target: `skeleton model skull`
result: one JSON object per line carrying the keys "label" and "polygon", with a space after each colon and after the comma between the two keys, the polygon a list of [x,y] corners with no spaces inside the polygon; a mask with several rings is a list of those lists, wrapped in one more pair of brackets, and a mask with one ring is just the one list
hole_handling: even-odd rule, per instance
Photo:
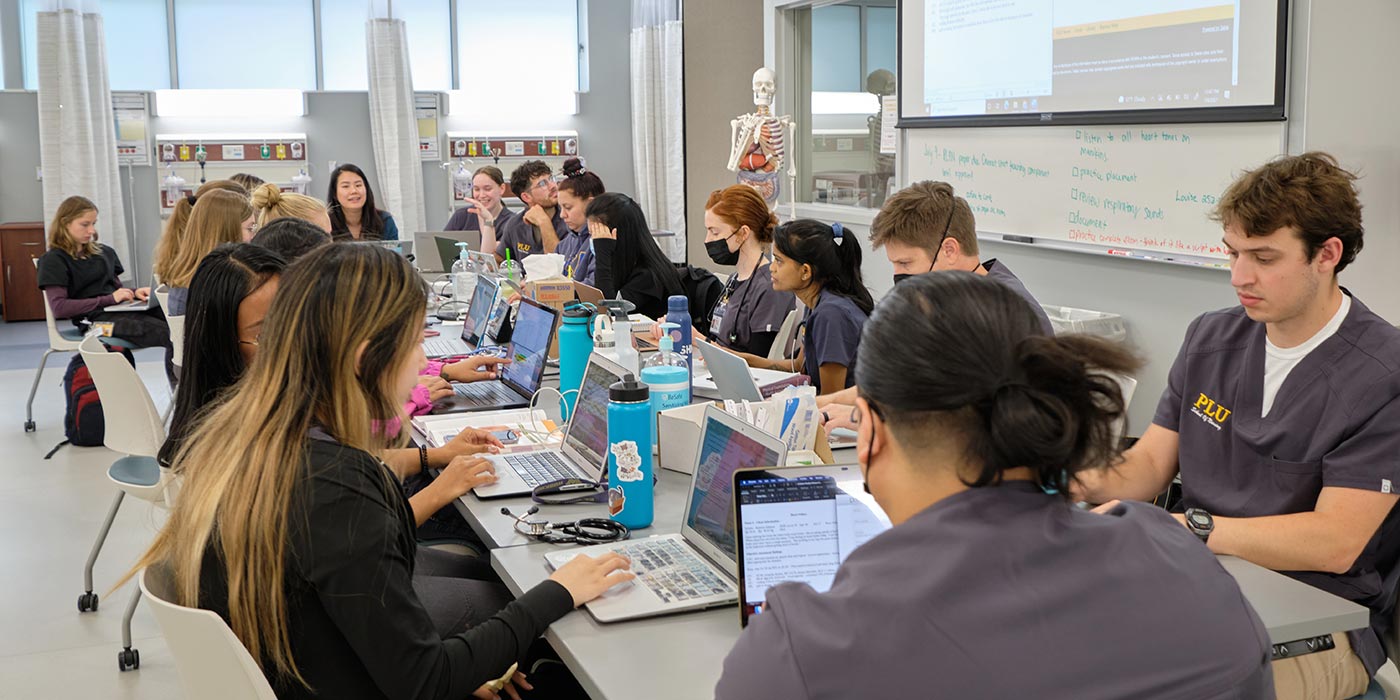
{"label": "skeleton model skull", "polygon": [[738,182],[755,188],[771,206],[776,205],[780,192],[780,177],[785,174],[789,181],[789,195],[791,199],[795,187],[796,165],[786,156],[786,144],[795,137],[795,124],[790,116],[775,117],[770,111],[776,94],[775,75],[770,68],[762,67],[753,73],[752,87],[755,113],[741,115],[731,122],[731,152],[727,168],[737,174]]}

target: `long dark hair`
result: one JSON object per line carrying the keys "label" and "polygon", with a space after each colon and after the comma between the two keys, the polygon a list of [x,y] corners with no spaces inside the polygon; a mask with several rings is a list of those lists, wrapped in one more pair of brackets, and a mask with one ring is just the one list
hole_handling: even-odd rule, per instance
{"label": "long dark hair", "polygon": [[319,227],[302,219],[291,217],[281,217],[268,222],[255,234],[249,243],[275,252],[289,264],[314,249],[332,242],[332,237]]}
{"label": "long dark hair", "polygon": [[615,279],[621,281],[629,278],[637,268],[648,269],[653,273],[669,295],[684,294],[679,277],[673,264],[662,252],[652,236],[644,215],[639,205],[625,194],[610,192],[596,197],[589,202],[586,211],[586,217],[597,221],[617,231],[617,243],[614,250],[613,265]]}
{"label": "long dark hair", "polygon": [[361,225],[362,237],[366,239],[380,239],[383,229],[382,212],[377,208],[373,191],[369,180],[361,168],[353,164],[347,163],[337,167],[331,174],[327,198],[327,203],[334,236],[348,232],[348,225],[337,196],[338,177],[343,173],[348,172],[358,175],[363,181],[365,186],[365,199],[361,217]]}
{"label": "long dark hair", "polygon": [[964,442],[966,456],[979,470],[974,478],[962,477],[970,487],[998,485],[1005,470],[1030,467],[1042,487],[1067,497],[1073,475],[1114,462],[1120,452],[1115,436],[1126,411],[1119,383],[1111,374],[1130,375],[1141,363],[1123,347],[1095,337],[1078,335],[1046,336],[1029,303],[1004,285],[967,272],[947,271],[913,277],[886,294],[865,325],[861,342],[861,358],[876,357],[880,362],[858,362],[855,377],[862,393],[904,448],[916,454],[953,439]]}
{"label": "long dark hair", "polygon": [[781,254],[799,264],[806,264],[812,267],[814,281],[825,289],[850,299],[866,314],[870,314],[874,306],[873,299],[863,283],[861,270],[862,256],[860,244],[853,232],[843,227],[838,231],[839,224],[829,225],[813,219],[798,219],[779,226],[774,233],[774,245]]}
{"label": "long dark hair", "polygon": [[219,395],[238,381],[245,369],[244,359],[239,350],[238,325],[238,307],[243,300],[286,267],[285,261],[273,251],[253,244],[240,243],[220,245],[202,260],[191,281],[186,314],[185,337],[193,342],[186,344],[182,369],[169,434],[158,456],[166,465],[172,462],[182,442],[192,431],[201,412],[217,401]]}

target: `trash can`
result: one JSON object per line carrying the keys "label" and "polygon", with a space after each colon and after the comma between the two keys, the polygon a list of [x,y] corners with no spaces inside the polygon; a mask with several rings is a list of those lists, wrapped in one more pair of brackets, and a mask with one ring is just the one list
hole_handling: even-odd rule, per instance
{"label": "trash can", "polygon": [[1057,335],[1076,333],[1096,336],[1120,343],[1127,341],[1127,332],[1122,317],[1117,314],[1062,306],[1042,305]]}

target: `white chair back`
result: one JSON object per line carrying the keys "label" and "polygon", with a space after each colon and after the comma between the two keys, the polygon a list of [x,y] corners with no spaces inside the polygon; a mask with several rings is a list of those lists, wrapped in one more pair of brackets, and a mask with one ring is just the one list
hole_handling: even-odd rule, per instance
{"label": "white chair back", "polygon": [[780,327],[766,359],[775,361],[785,359],[795,355],[795,349],[791,348],[796,336],[798,321],[798,309],[793,309],[788,314]]}
{"label": "white chair back", "polygon": [[140,573],[139,584],[143,595],[149,603],[175,660],[188,696],[205,700],[277,700],[274,692],[254,660],[223,619],[214,612],[174,605],[174,584],[167,567],[154,565]]}
{"label": "white chair back", "polygon": [[[1114,374],[1111,377],[1119,383],[1120,391],[1122,395],[1123,403],[1125,410],[1130,406],[1138,381],[1133,377]],[[1115,427],[1114,436],[1115,442],[1121,441],[1127,428],[1127,417],[1126,412],[1123,418]]]}
{"label": "white chair back", "polygon": [[[47,296],[41,291],[44,305],[47,329],[50,347],[57,351],[71,352],[78,349],[79,342],[66,338],[59,333],[55,317]],[[39,262],[38,257],[31,260],[37,269]]]}
{"label": "white chair back", "polygon": [[101,399],[105,426],[104,443],[109,449],[130,455],[155,458],[167,435],[163,423],[147,388],[133,367],[121,353],[109,352],[101,343],[101,336],[90,335],[81,342],[79,348]]}
{"label": "white chair back", "polygon": [[[166,318],[172,344],[172,363],[178,367],[183,367],[183,353],[185,337],[185,315],[171,315],[167,313]],[[167,309],[162,301],[162,306]]]}

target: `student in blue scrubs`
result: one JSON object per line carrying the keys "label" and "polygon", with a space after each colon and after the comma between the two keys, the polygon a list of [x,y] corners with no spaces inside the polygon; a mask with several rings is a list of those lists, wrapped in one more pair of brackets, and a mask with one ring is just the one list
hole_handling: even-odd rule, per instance
{"label": "student in blue scrubs", "polygon": [[1143,503],[1119,504],[1099,514],[1075,508],[1067,497],[1071,476],[1117,454],[1115,427],[1126,411],[1117,382],[1088,368],[1129,374],[1138,363],[1119,346],[1092,337],[1046,337],[1028,303],[1004,285],[962,271],[916,276],[883,298],[865,328],[861,362],[857,369],[860,385],[858,455],[867,488],[894,526],[849,553],[824,594],[801,582],[767,588],[763,614],[754,617],[727,658],[714,696],[720,700],[806,700],[812,698],[987,698],[1180,700],[1271,700],[1269,637],[1234,581],[1210,552],[1161,509]]}
{"label": "student in blue scrubs", "polygon": [[589,202],[606,192],[605,184],[597,174],[587,169],[580,158],[569,158],[562,168],[563,179],[558,183],[558,203],[564,226],[558,231],[559,242],[554,252],[565,258],[564,273],[572,279],[590,285],[595,285],[595,256],[592,249],[591,233],[588,226],[586,213]]}
{"label": "student in blue scrubs", "polygon": [[1186,511],[1176,518],[1217,553],[1235,555],[1370,608],[1370,628],[1332,635],[1335,648],[1279,660],[1273,664],[1279,698],[1346,699],[1361,694],[1387,657],[1382,641],[1393,627],[1394,590],[1384,585],[1394,577],[1400,548],[1400,519],[1394,508],[1400,477],[1400,331],[1339,285],[1338,276],[1355,258],[1363,244],[1361,207],[1351,175],[1330,155],[1315,152],[1277,159],[1239,178],[1223,195],[1213,215],[1223,226],[1238,306],[1200,315],[1190,326],[1152,423],[1120,465],[1081,479],[1080,496],[1092,501],[1153,498],[1180,474]]}
{"label": "student in blue scrubs", "polygon": [[830,225],[812,219],[798,219],[775,229],[772,261],[770,268],[773,291],[794,293],[808,309],[799,332],[801,350],[794,360],[749,359],[750,363],[785,371],[806,372],[819,395],[834,392],[854,385],[856,363],[861,330],[873,307],[873,301],[862,280],[861,271],[862,252],[857,236],[838,223]]}

